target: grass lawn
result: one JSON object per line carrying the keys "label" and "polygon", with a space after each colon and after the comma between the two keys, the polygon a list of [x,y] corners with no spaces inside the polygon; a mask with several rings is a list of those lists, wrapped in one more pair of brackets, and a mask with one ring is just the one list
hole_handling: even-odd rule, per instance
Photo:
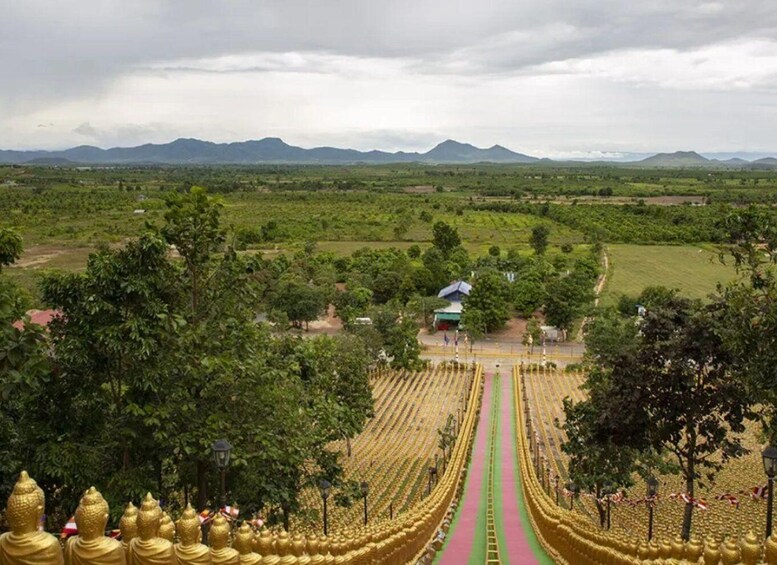
{"label": "grass lawn", "polygon": [[715,289],[717,283],[730,281],[735,275],[733,268],[720,263],[716,253],[711,247],[687,246],[651,246],[629,245],[607,245],[611,265],[609,277],[602,296],[602,302],[606,305],[615,303],[621,294],[636,296],[646,287],[659,285],[679,289],[681,293],[689,297],[704,298]]}

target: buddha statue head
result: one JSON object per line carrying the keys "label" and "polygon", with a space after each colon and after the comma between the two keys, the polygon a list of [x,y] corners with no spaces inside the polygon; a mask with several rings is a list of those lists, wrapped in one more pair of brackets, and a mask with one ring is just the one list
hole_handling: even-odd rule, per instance
{"label": "buddha statue head", "polygon": [[125,544],[129,544],[130,541],[137,536],[137,525],[138,509],[134,506],[132,502],[129,502],[126,507],[119,524],[122,540]]}
{"label": "buddha statue head", "polygon": [[8,500],[6,515],[7,522],[14,534],[19,535],[28,534],[36,532],[44,512],[45,497],[43,492],[34,480],[30,478],[26,471],[22,471]]}
{"label": "buddha statue head", "polygon": [[233,543],[233,548],[237,550],[241,555],[248,554],[253,552],[253,544],[254,534],[251,528],[247,522],[243,522],[236,534]]}
{"label": "buddha statue head", "polygon": [[175,526],[170,516],[166,512],[162,512],[162,516],[160,522],[158,533],[158,537],[165,539],[171,542],[175,541],[174,540],[175,534]]}
{"label": "buddha statue head", "polygon": [[189,546],[199,543],[201,538],[201,525],[199,516],[189,503],[177,522],[177,530],[181,546]]}
{"label": "buddha statue head", "polygon": [[83,496],[75,513],[75,521],[78,528],[78,536],[85,540],[91,540],[103,537],[109,516],[109,508],[108,504],[99,492],[92,486]]}
{"label": "buddha statue head", "polygon": [[147,493],[142,503],[137,519],[137,524],[138,536],[143,540],[150,540],[156,538],[159,530],[162,513],[157,501],[153,498],[151,494]]}
{"label": "buddha statue head", "polygon": [[229,537],[231,528],[225,517],[218,513],[213,520],[210,528],[209,535],[211,549],[218,550],[228,547]]}

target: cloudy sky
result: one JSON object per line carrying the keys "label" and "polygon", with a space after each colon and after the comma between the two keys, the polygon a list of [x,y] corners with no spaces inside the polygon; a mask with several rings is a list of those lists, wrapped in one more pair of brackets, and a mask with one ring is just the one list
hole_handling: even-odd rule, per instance
{"label": "cloudy sky", "polygon": [[169,141],[178,137],[233,141],[275,136],[300,146],[333,145],[362,149],[425,150],[447,137],[487,146],[497,143],[538,156],[584,156],[615,152],[644,152],[681,150],[777,152],[777,12],[773,0],[530,0],[131,0],[0,0],[0,148],[61,148],[82,144],[110,146]]}

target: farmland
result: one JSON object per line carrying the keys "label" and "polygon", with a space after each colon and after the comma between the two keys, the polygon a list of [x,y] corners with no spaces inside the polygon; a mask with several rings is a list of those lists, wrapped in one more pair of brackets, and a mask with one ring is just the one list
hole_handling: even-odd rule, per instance
{"label": "farmland", "polygon": [[[21,263],[8,271],[9,275],[35,294],[36,273],[51,268],[70,270],[83,268],[87,253],[102,244],[117,245],[142,233],[148,225],[161,224],[166,194],[197,184],[220,196],[224,204],[223,219],[236,246],[270,255],[299,250],[308,242],[316,242],[320,250],[346,256],[362,246],[406,249],[414,244],[429,245],[433,223],[443,221],[459,230],[464,248],[475,257],[487,254],[492,245],[525,256],[532,254],[527,241],[533,228],[541,224],[550,227],[548,255],[558,254],[561,246],[579,248],[588,241],[610,243],[614,270],[604,298],[607,304],[619,293],[633,293],[647,284],[667,284],[701,297],[726,277],[726,269],[709,264],[709,243],[720,238],[714,223],[727,213],[728,203],[769,202],[773,197],[777,175],[761,171],[658,171],[580,166],[572,168],[487,165],[432,167],[412,164],[397,166],[318,167],[314,166],[214,167],[129,167],[88,169],[33,167],[0,167],[0,210],[5,226],[16,228],[24,238],[25,254]],[[649,243],[693,245],[689,247],[641,247]],[[706,250],[696,258],[691,251],[700,247]],[[712,206],[683,205],[710,201]]]}
{"label": "farmland", "polygon": [[620,295],[638,296],[646,286],[660,286],[677,289],[684,295],[694,298],[705,298],[714,291],[717,283],[725,283],[735,276],[733,267],[721,263],[717,251],[707,246],[644,246],[615,244],[608,246],[610,269],[606,286],[603,295],[603,303],[609,305],[614,303]]}
{"label": "farmland", "polygon": [[[740,458],[727,462],[714,483],[696,493],[697,497],[706,500],[708,511],[695,510],[693,532],[700,538],[708,535],[721,536],[741,536],[752,530],[758,532],[762,531],[765,519],[765,505],[763,501],[755,501],[747,494],[740,493],[765,483],[760,455],[759,426],[751,422],[745,434],[745,447],[752,451]],[[532,415],[532,423],[539,432],[540,451],[547,455],[552,475],[560,476],[562,487],[567,479],[567,456],[559,449],[566,436],[555,424],[556,420],[563,421],[562,399],[566,397],[579,401],[586,395],[579,389],[584,379],[581,373],[544,372],[527,373],[526,384]],[[670,499],[669,494],[685,492],[683,482],[678,475],[659,475],[660,491],[654,519],[655,536],[659,539],[674,539],[680,531],[684,506],[681,501]],[[622,503],[612,507],[612,530],[645,540],[647,531],[647,507],[643,504],[633,505]],[[597,512],[593,501],[587,497],[581,497],[574,510],[596,522]],[[628,498],[636,500],[644,498],[646,490],[645,482],[635,475],[635,485],[625,491]],[[717,500],[716,495],[731,494],[739,498],[739,506],[735,507],[725,500]]]}

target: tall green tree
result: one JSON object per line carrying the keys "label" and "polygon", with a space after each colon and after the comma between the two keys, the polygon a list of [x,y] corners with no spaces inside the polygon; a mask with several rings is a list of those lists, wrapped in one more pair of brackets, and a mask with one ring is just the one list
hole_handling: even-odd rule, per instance
{"label": "tall green tree", "polygon": [[461,245],[461,240],[457,229],[442,221],[439,221],[434,224],[432,231],[433,239],[432,237],[433,246],[439,250],[445,258],[449,257],[452,250]]}
{"label": "tall green tree", "polygon": [[30,429],[30,413],[27,406],[35,402],[40,391],[50,383],[52,377],[48,361],[46,335],[41,327],[31,323],[30,318],[25,314],[28,304],[22,292],[2,274],[2,268],[12,264],[22,255],[22,238],[14,230],[0,227],[0,498],[4,499],[9,493],[19,469],[24,462],[20,455]]}
{"label": "tall green tree", "polygon": [[549,227],[543,224],[541,224],[534,227],[532,230],[529,242],[531,247],[534,249],[536,255],[544,255],[549,243],[548,240],[550,232]]}
{"label": "tall green tree", "polygon": [[486,331],[493,331],[504,326],[510,316],[509,310],[510,288],[504,276],[495,271],[486,271],[478,275],[473,283],[473,287],[464,304],[464,316],[469,311],[475,310],[481,312]]}
{"label": "tall green tree", "polygon": [[[722,314],[718,304],[706,306],[680,297],[672,297],[664,303],[653,307],[641,324],[635,347],[624,348],[622,352],[600,357],[607,377],[587,381],[591,395],[605,394],[607,405],[596,414],[597,429],[593,436],[608,439],[612,444],[645,453],[652,451],[658,453],[679,472],[685,483],[686,492],[693,498],[696,485],[708,484],[727,460],[745,453],[741,435],[745,431],[744,421],[752,415],[745,391],[732,372],[732,359],[721,338]],[[690,535],[694,505],[688,502],[685,508],[681,536],[687,540]]]}

